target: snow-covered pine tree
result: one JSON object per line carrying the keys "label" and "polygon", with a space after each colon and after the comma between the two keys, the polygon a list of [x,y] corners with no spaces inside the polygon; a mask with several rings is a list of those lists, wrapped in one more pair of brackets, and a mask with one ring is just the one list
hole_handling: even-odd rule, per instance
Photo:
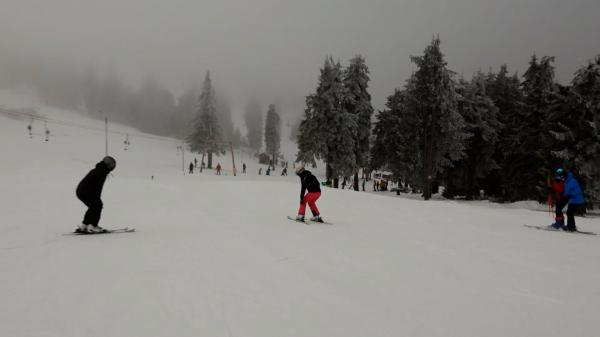
{"label": "snow-covered pine tree", "polygon": [[196,109],[196,117],[194,121],[194,129],[191,135],[186,138],[191,151],[208,155],[207,167],[212,169],[212,153],[223,152],[223,146],[221,143],[221,131],[216,114],[216,109],[215,94],[211,82],[209,72],[207,72],[203,85],[202,91],[199,97]]}
{"label": "snow-covered pine tree", "polygon": [[573,167],[577,151],[578,133],[581,126],[578,120],[581,116],[582,111],[570,86],[557,85],[557,89],[550,106],[548,110],[548,114],[545,122],[548,126],[549,135],[545,135],[545,145],[550,151],[551,155],[542,159],[543,164],[542,167],[546,169],[549,177],[557,167],[567,166]]}
{"label": "snow-covered pine tree", "polygon": [[579,174],[584,180],[584,191],[590,206],[600,203],[600,54],[595,59],[579,69],[576,73],[572,83],[572,91],[576,97],[582,112],[581,116],[577,119],[581,126],[578,131],[579,141],[577,146],[579,158],[575,157],[574,164]]}
{"label": "snow-covered pine tree", "polygon": [[266,148],[266,152],[272,156],[273,166],[273,170],[277,163],[278,151],[279,153],[281,138],[281,120],[274,104],[270,104],[268,110],[266,119],[265,128],[264,139]]}
{"label": "snow-covered pine tree", "polygon": [[518,190],[520,183],[514,179],[519,168],[516,156],[519,146],[519,131],[521,127],[523,102],[523,97],[520,88],[520,81],[517,74],[510,75],[506,65],[502,65],[498,73],[494,74],[490,73],[486,80],[486,92],[498,109],[498,119],[502,126],[499,132],[499,141],[496,147],[496,153],[493,159],[499,164],[499,169],[491,172],[488,175],[486,186],[486,193],[500,200],[507,200],[514,201],[519,199],[519,195]]}
{"label": "snow-covered pine tree", "polygon": [[248,102],[245,108],[244,119],[247,130],[247,136],[248,146],[254,150],[258,153],[262,147],[263,121],[262,113],[262,109],[260,105],[257,101],[253,100]]}
{"label": "snow-covered pine tree", "polygon": [[469,200],[478,195],[480,190],[485,188],[485,179],[492,170],[498,169],[498,165],[494,159],[501,125],[497,117],[497,108],[491,99],[487,96],[485,86],[485,75],[479,71],[469,83],[462,79],[457,83],[458,109],[466,124],[466,131],[471,135],[467,141],[466,157],[454,164],[452,169],[447,171],[445,175],[445,185],[444,196],[449,197],[456,195],[463,195]]}
{"label": "snow-covered pine tree", "polygon": [[334,62],[332,57],[327,57],[323,68],[322,68],[316,93],[308,96],[306,100],[305,118],[301,124],[298,142],[299,150],[296,160],[315,163],[315,158],[325,160],[327,181],[333,180],[333,186],[337,188],[338,176],[350,177],[356,168],[355,151],[356,117],[344,110],[345,90],[342,80],[342,70],[339,62]]}
{"label": "snow-covered pine tree", "polygon": [[385,110],[379,112],[373,131],[374,139],[370,154],[370,164],[372,168],[383,168],[390,171],[406,185],[410,185],[415,190],[422,188],[422,163],[421,152],[419,148],[419,140],[422,123],[419,116],[408,109],[407,98],[412,79],[407,82],[405,90],[396,90],[394,94],[388,97]]}
{"label": "snow-covered pine tree", "polygon": [[[346,112],[356,116],[357,124],[357,129],[355,141],[355,147],[356,163],[357,167],[365,169],[368,165],[369,153],[369,142],[371,134],[371,120],[373,112],[373,108],[371,104],[371,97],[368,91],[369,74],[369,70],[362,56],[358,55],[351,59],[348,66],[344,71],[343,83],[346,90],[346,98],[344,102]],[[358,168],[354,173],[354,183],[353,181],[354,190],[359,191],[358,180]]]}
{"label": "snow-covered pine tree", "polygon": [[457,109],[456,96],[452,72],[446,68],[447,64],[440,49],[440,38],[434,38],[431,44],[426,48],[423,56],[411,57],[412,61],[416,64],[418,69],[414,74],[412,84],[407,91],[407,107],[410,113],[418,114],[423,126],[417,131],[421,134],[417,137],[422,157],[422,176],[423,196],[427,200],[432,196],[432,184],[445,169],[452,166],[452,163],[464,157],[465,139],[469,136],[464,130],[464,122]]}
{"label": "snow-covered pine tree", "polygon": [[316,160],[317,155],[316,152],[318,147],[317,142],[318,140],[315,135],[317,134],[317,124],[313,121],[314,117],[314,112],[311,107],[314,106],[312,102],[315,98],[313,93],[305,98],[306,100],[305,117],[300,123],[298,129],[298,134],[296,140],[298,147],[298,153],[296,158],[296,162],[299,162],[311,164],[313,167],[316,166]]}
{"label": "snow-covered pine tree", "polygon": [[519,199],[530,199],[545,200],[547,189],[547,179],[550,168],[545,167],[545,159],[551,156],[551,150],[549,142],[550,129],[547,119],[549,112],[557,91],[557,87],[554,81],[554,67],[550,64],[554,61],[554,57],[543,56],[538,63],[537,57],[533,54],[529,67],[525,73],[522,87],[524,98],[523,116],[519,133],[519,146],[516,153],[514,179],[520,184],[516,187],[519,194]]}
{"label": "snow-covered pine tree", "polygon": [[547,166],[560,164],[565,165],[577,174],[584,191],[589,208],[600,201],[600,68],[600,55],[595,60],[580,68],[575,74],[571,87],[560,87],[559,99],[555,102],[548,118],[548,122],[551,128],[553,161]]}

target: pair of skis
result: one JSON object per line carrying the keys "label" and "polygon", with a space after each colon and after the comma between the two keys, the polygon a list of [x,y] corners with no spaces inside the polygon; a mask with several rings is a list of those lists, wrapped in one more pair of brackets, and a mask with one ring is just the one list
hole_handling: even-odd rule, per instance
{"label": "pair of skis", "polygon": [[544,230],[558,232],[571,233],[576,234],[597,235],[597,234],[593,232],[581,231],[578,230],[574,231],[567,231],[551,228],[547,226],[539,226],[527,225],[523,225],[526,227],[540,230]]}
{"label": "pair of skis", "polygon": [[124,228],[109,229],[105,229],[101,232],[85,232],[78,229],[71,233],[67,233],[70,235],[97,235],[101,234],[122,233],[127,233],[134,232],[135,228],[124,227]]}
{"label": "pair of skis", "polygon": [[334,223],[326,222],[327,221],[322,222],[312,221],[308,219],[303,220],[305,221],[297,220],[295,217],[287,216],[288,219],[296,222],[303,223],[307,225],[314,224],[326,224],[331,225]]}

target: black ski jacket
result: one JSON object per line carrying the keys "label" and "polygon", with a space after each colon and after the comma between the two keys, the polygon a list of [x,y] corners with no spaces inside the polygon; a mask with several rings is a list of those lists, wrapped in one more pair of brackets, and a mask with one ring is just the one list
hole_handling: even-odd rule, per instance
{"label": "black ski jacket", "polygon": [[104,162],[99,162],[80,182],[77,187],[76,191],[76,195],[81,199],[90,200],[94,200],[99,199],[107,176],[110,172],[110,171]]}
{"label": "black ski jacket", "polygon": [[310,171],[306,170],[303,170],[299,175],[299,176],[301,180],[301,191],[300,200],[302,201],[304,197],[304,195],[306,191],[311,192],[321,192],[320,185],[319,181],[317,179]]}

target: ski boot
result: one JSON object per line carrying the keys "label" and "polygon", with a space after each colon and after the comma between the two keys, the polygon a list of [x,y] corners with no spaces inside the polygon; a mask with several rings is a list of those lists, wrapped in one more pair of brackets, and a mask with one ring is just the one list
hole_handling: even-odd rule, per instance
{"label": "ski boot", "polygon": [[577,232],[577,227],[573,224],[567,223],[567,224],[564,228],[565,231],[573,232]]}
{"label": "ski boot", "polygon": [[313,216],[310,220],[314,222],[323,223],[324,223],[324,221],[321,217],[320,215],[315,215],[317,216]]}
{"label": "ski boot", "polygon": [[296,221],[305,222],[305,216],[300,214],[298,214],[295,219]]}
{"label": "ski boot", "polygon": [[106,232],[106,230],[96,225],[97,226],[92,225],[88,225],[87,229],[87,233],[95,234],[100,233]]}
{"label": "ski boot", "polygon": [[75,230],[76,233],[87,233],[87,228],[88,226],[89,225],[81,223],[83,224],[79,224]]}
{"label": "ski boot", "polygon": [[564,222],[564,217],[556,217],[555,221],[551,226],[550,224],[549,229],[558,230],[566,230],[566,228]]}

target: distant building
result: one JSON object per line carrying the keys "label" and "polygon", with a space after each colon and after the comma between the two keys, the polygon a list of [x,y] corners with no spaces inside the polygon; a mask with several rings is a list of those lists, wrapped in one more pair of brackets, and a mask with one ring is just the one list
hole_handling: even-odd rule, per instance
{"label": "distant building", "polygon": [[258,155],[258,159],[260,164],[269,165],[271,159],[269,155],[263,152]]}

